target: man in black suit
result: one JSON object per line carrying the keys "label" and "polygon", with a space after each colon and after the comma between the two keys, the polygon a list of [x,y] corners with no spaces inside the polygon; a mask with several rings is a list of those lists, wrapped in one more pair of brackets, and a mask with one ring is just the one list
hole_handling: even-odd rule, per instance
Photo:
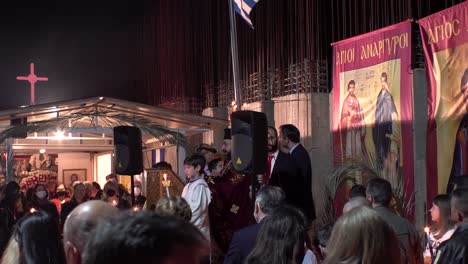
{"label": "man in black suit", "polygon": [[286,198],[286,202],[299,208],[304,210],[303,196],[302,193],[297,191],[297,186],[301,186],[304,184],[302,181],[299,170],[294,159],[290,154],[280,151],[278,147],[278,135],[276,129],[273,127],[268,127],[267,143],[268,151],[268,168],[264,180],[262,181],[264,185],[271,185],[280,187],[285,192]]}
{"label": "man in black suit", "polygon": [[262,220],[273,212],[277,208],[283,204],[285,200],[285,194],[281,188],[274,186],[266,186],[257,193],[255,204],[254,216],[257,223],[239,230],[234,234],[224,261],[225,264],[243,263],[246,258],[254,248],[258,233],[262,224]]}
{"label": "man in black suit", "polygon": [[296,192],[302,191],[303,203],[303,207],[301,207],[304,211],[308,217],[309,221],[313,221],[316,217],[314,204],[312,194],[312,176],[311,161],[309,155],[307,151],[300,142],[300,133],[297,127],[291,124],[287,124],[280,126],[280,142],[282,147],[286,148],[294,159],[300,171],[303,180],[298,182],[294,185]]}

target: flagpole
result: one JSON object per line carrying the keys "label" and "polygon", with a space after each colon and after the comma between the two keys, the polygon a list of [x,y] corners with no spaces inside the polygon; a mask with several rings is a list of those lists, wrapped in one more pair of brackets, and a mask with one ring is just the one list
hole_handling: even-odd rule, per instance
{"label": "flagpole", "polygon": [[230,27],[231,47],[233,74],[234,93],[236,106],[237,106],[235,110],[241,110],[242,104],[242,100],[241,87],[239,73],[238,52],[237,37],[236,20],[234,8],[234,0],[229,0],[229,5]]}

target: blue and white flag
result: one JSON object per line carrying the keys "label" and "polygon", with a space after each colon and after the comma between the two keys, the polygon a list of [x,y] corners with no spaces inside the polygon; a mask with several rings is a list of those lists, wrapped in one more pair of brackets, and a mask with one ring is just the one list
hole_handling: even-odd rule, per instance
{"label": "blue and white flag", "polygon": [[235,11],[247,22],[252,29],[253,29],[253,25],[251,20],[249,16],[251,11],[252,11],[253,7],[257,4],[259,0],[233,0],[234,4]]}

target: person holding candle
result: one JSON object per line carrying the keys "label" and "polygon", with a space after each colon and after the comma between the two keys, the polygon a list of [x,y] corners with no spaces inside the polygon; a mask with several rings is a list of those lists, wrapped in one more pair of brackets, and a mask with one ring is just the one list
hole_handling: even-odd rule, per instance
{"label": "person holding candle", "polygon": [[119,186],[116,182],[112,181],[108,181],[104,186],[104,190],[102,200],[111,204],[121,210],[130,209],[131,206],[127,199],[123,199],[120,195],[119,190]]}
{"label": "person holding candle", "polygon": [[444,242],[440,245],[435,257],[434,264],[443,264],[447,263],[454,264],[468,264],[468,188],[458,188],[451,194],[451,216],[453,221],[457,223],[458,226],[451,238]]}
{"label": "person holding candle", "polygon": [[185,186],[182,193],[182,197],[188,202],[192,212],[192,217],[190,222],[198,228],[205,236],[208,241],[210,241],[210,229],[208,211],[208,207],[211,200],[211,193],[208,185],[203,178],[203,171],[205,167],[205,158],[200,155],[194,155],[185,159],[184,164],[186,177],[188,178],[188,182]]}
{"label": "person holding candle", "polygon": [[426,248],[424,252],[424,263],[432,263],[433,254],[434,254],[441,243],[449,239],[455,231],[456,227],[451,219],[450,196],[443,194],[444,195],[439,195],[434,198],[430,211],[433,224],[426,232],[427,239]]}

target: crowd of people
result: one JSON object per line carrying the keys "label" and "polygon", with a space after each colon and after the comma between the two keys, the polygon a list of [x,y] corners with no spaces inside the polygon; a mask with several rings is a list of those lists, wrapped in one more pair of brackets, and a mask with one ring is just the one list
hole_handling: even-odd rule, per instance
{"label": "crowd of people", "polygon": [[119,183],[116,175],[110,174],[102,190],[96,182],[75,182],[71,191],[61,184],[53,191],[40,184],[22,193],[19,185],[13,181],[2,186],[0,194],[0,243],[1,263],[166,263],[324,263],[328,264],[341,263],[468,263],[468,190],[461,186],[448,195],[440,195],[434,198],[430,212],[433,224],[426,233],[420,232],[406,219],[391,208],[393,196],[391,183],[373,174],[365,185],[353,185],[341,215],[322,237],[312,224],[316,217],[311,191],[312,172],[309,154],[300,141],[300,132],[294,125],[280,125],[279,132],[273,127],[268,128],[268,169],[264,175],[243,175],[233,172],[230,155],[231,143],[230,129],[226,129],[221,153],[207,145],[201,145],[195,154],[185,158],[184,165],[187,182],[180,196],[161,197],[153,210],[146,208],[141,183],[135,182],[135,198],[131,197],[127,189]]}

